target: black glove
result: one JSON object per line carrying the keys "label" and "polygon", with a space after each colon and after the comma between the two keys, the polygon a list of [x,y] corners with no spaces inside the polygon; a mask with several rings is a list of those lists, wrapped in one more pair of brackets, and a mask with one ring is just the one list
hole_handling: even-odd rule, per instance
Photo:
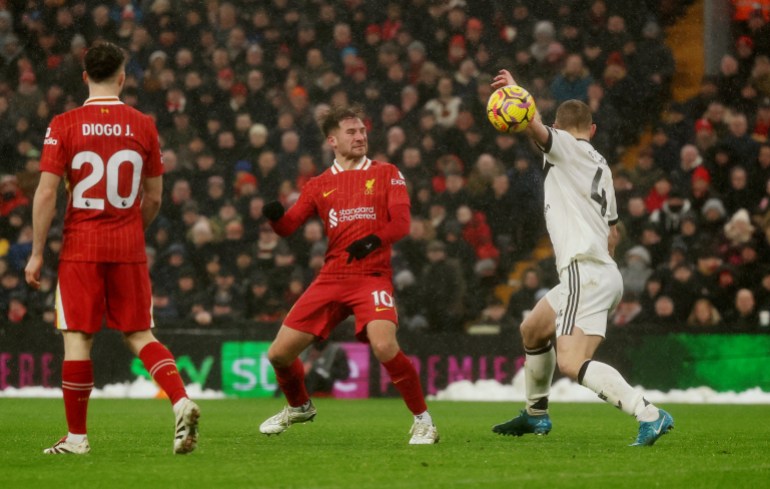
{"label": "black glove", "polygon": [[267,218],[272,221],[276,221],[280,219],[284,214],[284,207],[280,202],[276,201],[272,201],[264,205],[262,210],[262,214]]}
{"label": "black glove", "polygon": [[370,234],[370,235],[355,241],[348,246],[345,250],[350,254],[347,262],[349,265],[354,259],[361,260],[367,256],[382,245],[381,239],[374,234]]}

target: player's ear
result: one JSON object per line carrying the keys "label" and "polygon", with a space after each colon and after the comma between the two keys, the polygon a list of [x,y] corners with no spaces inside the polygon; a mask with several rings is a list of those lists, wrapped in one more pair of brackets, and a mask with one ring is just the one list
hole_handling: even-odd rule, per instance
{"label": "player's ear", "polygon": [[83,80],[87,85],[88,81],[88,76],[86,71],[84,70],[82,73],[82,78]]}
{"label": "player's ear", "polygon": [[334,148],[337,144],[337,140],[335,136],[332,134],[331,134],[327,136],[327,143],[328,143],[330,147]]}
{"label": "player's ear", "polygon": [[588,139],[592,139],[596,131],[597,126],[595,125],[597,124],[591,124],[590,134],[590,138]]}

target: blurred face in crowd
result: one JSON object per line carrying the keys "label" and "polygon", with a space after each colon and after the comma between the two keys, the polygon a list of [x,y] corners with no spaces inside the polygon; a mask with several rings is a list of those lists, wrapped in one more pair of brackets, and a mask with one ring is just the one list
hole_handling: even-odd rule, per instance
{"label": "blurred face in crowd", "polygon": [[735,305],[736,309],[740,315],[744,316],[752,314],[754,310],[755,305],[755,301],[753,293],[748,289],[742,289],[737,292],[735,300]]}
{"label": "blurred face in crowd", "polygon": [[321,222],[317,220],[312,220],[307,223],[304,228],[303,233],[304,240],[310,243],[320,242],[323,238],[323,226]]}
{"label": "blurred face in crowd", "polygon": [[748,124],[746,116],[743,114],[737,113],[739,114],[734,114],[730,121],[729,126],[729,130],[732,135],[738,137],[744,136],[747,132],[748,128]]}
{"label": "blurred face in crowd", "polygon": [[172,201],[175,203],[181,203],[186,201],[191,198],[191,191],[189,183],[185,180],[177,180],[172,188]]}
{"label": "blurred face in crowd", "polygon": [[273,170],[276,166],[277,162],[275,155],[272,151],[266,151],[261,153],[258,160],[258,166],[263,174],[268,173]]}
{"label": "blurred face in crowd", "polygon": [[693,307],[694,314],[697,324],[706,325],[710,324],[712,317],[713,311],[713,307],[710,301],[705,298],[701,298],[696,301]]}
{"label": "blurred face in crowd", "polygon": [[730,184],[732,189],[737,190],[742,190],[746,188],[747,182],[747,173],[745,169],[740,166],[736,166],[731,170],[730,177]]}
{"label": "blurred face in crowd", "polygon": [[654,305],[655,311],[656,316],[661,317],[671,317],[674,312],[674,305],[673,301],[670,297],[666,296],[661,296],[656,300]]}

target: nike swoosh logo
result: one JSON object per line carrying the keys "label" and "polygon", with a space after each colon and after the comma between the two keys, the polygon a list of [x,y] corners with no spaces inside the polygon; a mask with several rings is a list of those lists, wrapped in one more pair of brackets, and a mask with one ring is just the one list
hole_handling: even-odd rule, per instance
{"label": "nike swoosh logo", "polygon": [[322,192],[324,193],[322,194],[325,199],[327,197],[338,189],[335,188],[331,190],[326,192]]}
{"label": "nike swoosh logo", "polygon": [[665,424],[665,419],[663,419],[655,431],[655,435],[659,435]]}
{"label": "nike swoosh logo", "polygon": [[389,310],[393,309],[389,307],[376,307],[375,310],[376,312],[380,312],[388,310]]}

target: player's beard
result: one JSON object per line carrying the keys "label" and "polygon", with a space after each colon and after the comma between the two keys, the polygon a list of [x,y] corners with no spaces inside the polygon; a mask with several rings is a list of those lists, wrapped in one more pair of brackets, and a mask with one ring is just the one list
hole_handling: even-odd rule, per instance
{"label": "player's beard", "polygon": [[368,145],[369,144],[365,143],[359,146],[351,147],[349,155],[350,158],[360,159],[366,155],[368,150]]}

